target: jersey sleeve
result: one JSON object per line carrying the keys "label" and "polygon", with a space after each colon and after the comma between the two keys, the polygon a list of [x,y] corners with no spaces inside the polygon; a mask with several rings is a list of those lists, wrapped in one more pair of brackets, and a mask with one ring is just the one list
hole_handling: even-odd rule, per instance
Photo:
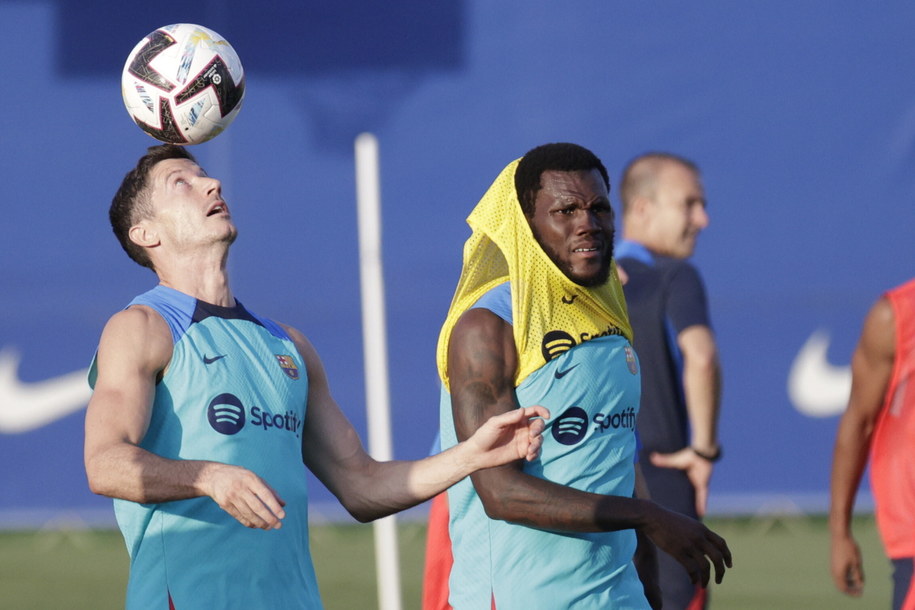
{"label": "jersey sleeve", "polygon": [[693,265],[684,262],[673,270],[668,287],[668,293],[666,305],[666,314],[677,334],[689,327],[696,325],[711,326],[705,287],[699,272]]}

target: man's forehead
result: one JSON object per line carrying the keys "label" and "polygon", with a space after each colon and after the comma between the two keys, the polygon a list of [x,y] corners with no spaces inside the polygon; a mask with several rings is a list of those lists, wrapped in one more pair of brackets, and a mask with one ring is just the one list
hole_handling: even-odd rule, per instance
{"label": "man's forehead", "polygon": [[173,172],[180,171],[188,171],[197,174],[203,174],[205,173],[199,165],[190,159],[180,158],[169,158],[156,163],[150,171],[151,176],[156,179],[165,177]]}
{"label": "man's forehead", "polygon": [[607,194],[608,190],[600,171],[595,168],[588,170],[545,170],[541,175],[541,188],[553,190],[559,192],[579,193],[583,190],[595,191],[599,194]]}
{"label": "man's forehead", "polygon": [[677,162],[667,162],[658,174],[661,181],[679,182],[688,183],[700,189],[703,188],[699,174],[694,170],[689,167]]}

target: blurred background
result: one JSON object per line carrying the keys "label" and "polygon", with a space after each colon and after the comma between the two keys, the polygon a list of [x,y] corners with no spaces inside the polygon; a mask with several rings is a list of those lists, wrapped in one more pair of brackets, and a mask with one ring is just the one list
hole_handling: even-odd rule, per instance
{"label": "blurred background", "polygon": [[[127,259],[109,230],[106,209],[123,175],[154,141],[130,121],[120,97],[120,73],[127,54],[142,37],[162,24],[199,22],[229,39],[247,70],[247,94],[241,114],[224,134],[191,150],[211,175],[219,177],[240,233],[230,261],[234,292],[252,310],[301,328],[322,354],[337,400],[366,439],[353,144],[359,132],[374,132],[380,144],[394,454],[400,459],[426,456],[436,434],[438,393],[434,346],[458,276],[467,215],[502,167],[534,146],[551,141],[574,141],[595,151],[609,169],[614,188],[625,161],[647,150],[666,150],[692,158],[702,167],[711,220],[694,257],[706,279],[725,375],[721,436],[726,458],[717,467],[709,505],[712,515],[825,511],[835,422],[847,397],[849,360],[866,311],[880,293],[912,276],[915,180],[915,5],[898,0],[872,5],[849,1],[691,2],[408,0],[397,2],[286,0],[254,4],[237,0],[114,5],[103,0],[0,0],[0,207],[0,527],[37,527],[59,521],[112,525],[111,501],[89,494],[82,465],[82,414],[89,394],[83,377],[106,319],[156,282],[153,275]],[[314,511],[332,520],[341,514],[330,494],[315,484]],[[869,507],[866,486],[859,507]]]}

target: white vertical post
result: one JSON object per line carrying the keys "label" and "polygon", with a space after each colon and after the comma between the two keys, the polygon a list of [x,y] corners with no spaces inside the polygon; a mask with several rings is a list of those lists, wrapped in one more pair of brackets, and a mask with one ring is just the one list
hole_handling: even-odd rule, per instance
{"label": "white vertical post", "polygon": [[[390,417],[387,358],[385,305],[381,249],[380,189],[378,143],[374,135],[365,132],[355,139],[356,178],[362,313],[369,451],[373,458],[382,461],[393,460]],[[396,521],[394,515],[374,522],[376,573],[378,583],[379,609],[384,610],[402,610]]]}

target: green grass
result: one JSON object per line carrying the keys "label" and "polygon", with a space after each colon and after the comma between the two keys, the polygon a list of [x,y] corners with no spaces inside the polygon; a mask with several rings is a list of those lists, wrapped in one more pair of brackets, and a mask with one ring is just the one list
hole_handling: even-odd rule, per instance
{"label": "green grass", "polygon": [[[866,587],[863,599],[847,598],[834,590],[828,570],[828,533],[822,517],[793,517],[789,518],[711,519],[708,524],[727,539],[735,560],[722,585],[713,587],[711,609],[766,610],[779,609],[828,610],[889,608],[891,595],[890,567],[883,554],[872,517],[857,518],[855,530],[865,558]],[[46,531],[0,532],[0,608],[46,610],[50,609],[93,610],[122,608],[127,574],[127,555],[120,535],[113,531],[52,530]],[[361,524],[313,527],[312,547],[322,594],[327,610],[377,608],[372,528]],[[422,524],[400,523],[399,532],[404,610],[420,608],[422,565],[425,533]]]}
{"label": "green grass", "polygon": [[829,569],[829,537],[825,518],[811,518],[795,517],[728,520],[710,520],[709,525],[727,540],[733,555],[734,566],[721,585],[713,587],[711,608],[750,610],[796,609],[810,610],[887,609],[891,607],[892,584],[890,579],[891,569],[881,547],[873,518],[857,518],[853,529],[863,554],[866,583],[863,598],[852,598],[839,593],[833,585]]}
{"label": "green grass", "polygon": [[116,531],[59,530],[31,532],[0,532],[0,608],[14,610],[86,609],[108,609],[123,608],[127,568],[127,555],[120,533]]}

